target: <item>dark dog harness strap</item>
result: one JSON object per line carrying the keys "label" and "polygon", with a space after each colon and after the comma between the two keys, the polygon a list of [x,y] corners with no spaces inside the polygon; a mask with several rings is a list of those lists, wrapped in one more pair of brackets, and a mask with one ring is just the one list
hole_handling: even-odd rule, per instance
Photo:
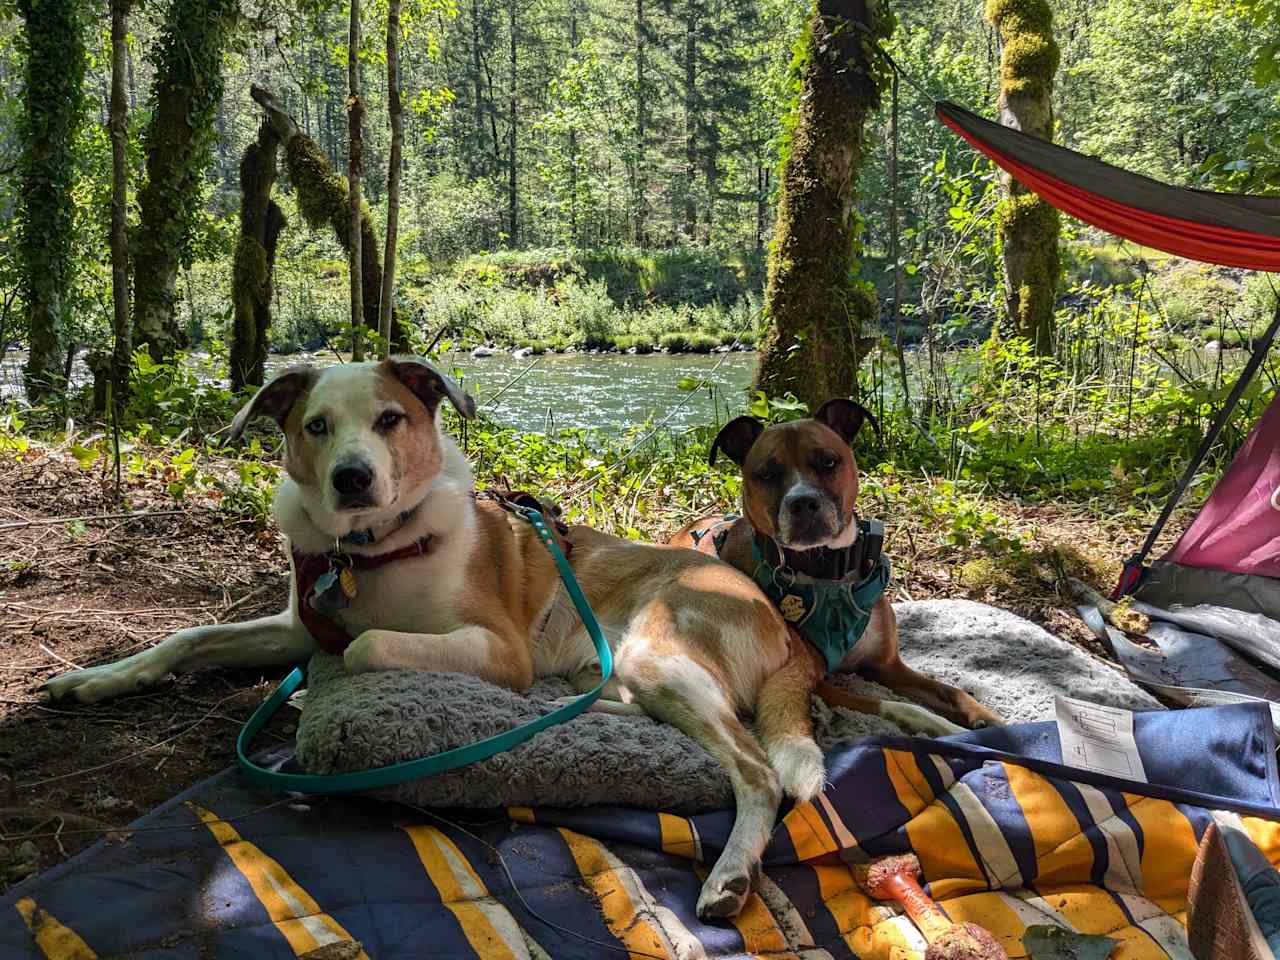
{"label": "dark dog harness strap", "polygon": [[752,539],[753,578],[789,622],[797,628],[803,637],[823,655],[829,671],[836,669],[865,633],[875,604],[887,589],[892,577],[890,561],[882,552],[884,526],[879,520],[859,521],[859,553],[850,573],[841,579],[823,580],[796,571],[785,564],[785,556],[776,567],[765,559],[757,538]]}
{"label": "dark dog harness strap", "polygon": [[[360,538],[341,538],[338,549],[321,554],[306,554],[296,549],[292,551],[298,600],[297,607],[301,622],[323,651],[341,656],[354,639],[335,616],[348,605],[355,595],[354,572],[375,569],[400,560],[423,556],[430,551],[434,538],[429,535],[399,549],[382,554],[368,555],[347,553],[340,548],[342,542],[368,544],[362,531]],[[493,500],[510,513],[517,507],[536,510],[545,516],[561,550],[567,557],[573,548],[567,538],[568,529],[556,516],[558,508],[546,505],[530,494],[518,492],[499,493],[486,491],[472,495],[478,500]],[[400,516],[401,525],[415,511],[408,511]]]}

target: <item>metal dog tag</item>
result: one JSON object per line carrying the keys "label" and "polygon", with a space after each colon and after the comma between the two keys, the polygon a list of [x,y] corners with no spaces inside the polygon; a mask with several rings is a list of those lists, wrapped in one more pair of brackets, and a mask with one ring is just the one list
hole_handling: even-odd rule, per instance
{"label": "metal dog tag", "polygon": [[312,608],[323,615],[330,616],[349,606],[349,599],[344,590],[341,581],[341,573],[347,572],[347,568],[332,567],[317,579],[308,602]]}

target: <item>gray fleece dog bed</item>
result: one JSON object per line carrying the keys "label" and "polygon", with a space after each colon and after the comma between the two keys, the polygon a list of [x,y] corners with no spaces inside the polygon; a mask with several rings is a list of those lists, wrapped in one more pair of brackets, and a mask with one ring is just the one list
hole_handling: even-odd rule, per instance
{"label": "gray fleece dog bed", "polygon": [[[645,718],[589,713],[546,731],[513,750],[465,768],[381,791],[383,796],[421,805],[484,808],[512,805],[577,806],[608,803],[692,813],[732,805],[732,792],[726,774],[697,743],[670,726]],[[297,741],[298,761],[314,774],[354,770],[415,758],[479,740],[551,710],[553,699],[574,693],[567,682],[557,679],[539,680],[527,697],[464,675],[399,671],[347,675],[340,658],[318,653],[312,660]],[[1061,694],[1133,710],[1160,709],[1159,703],[1128,680],[1122,672],[1011,613],[964,599],[896,603],[904,658],[918,670],[965,689],[1011,723],[1053,719],[1055,695]],[[815,736],[824,751],[843,741],[870,735],[901,732],[886,720],[829,707],[814,697]],[[833,681],[851,690],[898,700],[883,688],[854,676],[840,676]]]}

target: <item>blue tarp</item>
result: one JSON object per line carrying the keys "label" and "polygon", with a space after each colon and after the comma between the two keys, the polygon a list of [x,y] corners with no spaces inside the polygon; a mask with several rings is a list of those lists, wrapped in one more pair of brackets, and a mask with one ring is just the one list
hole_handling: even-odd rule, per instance
{"label": "blue tarp", "polygon": [[1273,863],[1280,859],[1280,795],[1270,714],[1262,704],[1241,704],[1209,709],[1138,714],[1134,730],[1149,784],[1121,781],[1062,766],[1055,724],[1030,724],[977,732],[941,741],[901,737],[871,738],[841,747],[828,756],[830,786],[816,802],[787,809],[766,852],[764,872],[743,914],[733,924],[703,925],[693,913],[699,887],[732,822],[732,812],[687,817],[618,808],[508,808],[487,817],[429,812],[353,798],[291,800],[250,788],[233,769],[209,779],[60,867],[16,887],[0,904],[0,957],[282,958],[302,956],[392,958],[447,957],[860,957],[895,960],[922,956],[924,942],[904,916],[861,895],[848,864],[881,854],[916,851],[931,893],[954,918],[980,922],[1001,939],[1012,958],[1022,956],[1021,933],[1031,923],[1054,923],[1117,939],[1116,959],[1188,957],[1184,928],[1187,883],[1199,838],[1214,816],[1241,824]]}

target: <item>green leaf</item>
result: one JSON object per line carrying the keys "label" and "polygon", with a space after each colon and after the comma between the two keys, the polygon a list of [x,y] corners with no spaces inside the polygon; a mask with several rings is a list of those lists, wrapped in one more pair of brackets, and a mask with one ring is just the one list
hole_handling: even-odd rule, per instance
{"label": "green leaf", "polygon": [[1033,925],[1026,928],[1023,937],[1023,946],[1031,960],[1107,960],[1118,942],[1104,936],[1079,934],[1054,925]]}

